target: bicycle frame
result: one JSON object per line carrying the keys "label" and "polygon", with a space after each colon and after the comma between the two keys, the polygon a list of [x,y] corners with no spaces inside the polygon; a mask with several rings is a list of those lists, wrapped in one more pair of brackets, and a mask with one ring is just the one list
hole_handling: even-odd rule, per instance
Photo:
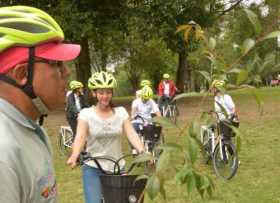
{"label": "bicycle frame", "polygon": [[[72,148],[72,144],[73,134],[71,129],[70,126],[61,126],[60,129],[60,136],[62,136],[63,144],[65,147]],[[70,135],[72,136],[67,136],[67,134]]]}
{"label": "bicycle frame", "polygon": [[[207,125],[202,125],[201,128],[201,133],[200,131],[201,137],[201,142],[202,142],[205,140],[203,139],[205,131],[207,136],[207,140],[206,142],[208,143],[210,139],[211,143],[211,147],[210,150],[211,150],[209,154],[210,156],[211,154],[211,157],[214,152],[216,144],[215,141],[216,139],[215,134],[212,129],[213,128],[211,128]],[[207,143],[201,143],[204,145]]]}
{"label": "bicycle frame", "polygon": [[[207,125],[202,125],[200,130],[201,140],[202,144],[204,145],[209,142],[209,140],[211,141],[210,148],[211,151],[209,152],[208,150],[209,156],[211,156],[212,157],[214,152],[217,145],[219,145],[220,149],[222,149],[223,145],[223,139],[221,135],[220,136],[219,128],[215,127],[217,126]],[[223,153],[222,154],[222,150],[220,150],[220,156],[223,161],[225,157]],[[206,131],[207,139],[206,143],[204,143],[205,140],[203,139],[204,135],[204,134]],[[217,128],[217,133],[215,133],[215,128]],[[226,158],[228,158],[227,156]]]}

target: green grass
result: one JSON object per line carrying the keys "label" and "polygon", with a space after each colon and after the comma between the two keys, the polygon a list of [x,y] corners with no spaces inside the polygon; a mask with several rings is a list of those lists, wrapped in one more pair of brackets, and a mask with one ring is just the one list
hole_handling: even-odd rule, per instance
{"label": "green grass", "polygon": [[[256,101],[248,89],[231,92],[237,105],[241,121],[241,125],[240,130],[242,138],[242,144],[240,153],[239,153],[241,164],[236,176],[231,181],[224,181],[219,179],[215,176],[211,165],[200,165],[198,159],[198,165],[199,169],[204,171],[212,177],[215,183],[215,189],[213,199],[201,199],[196,191],[189,195],[187,194],[185,189],[170,183],[166,184],[166,190],[170,198],[166,202],[174,203],[195,202],[193,203],[206,202],[214,202],[245,203],[258,202],[262,203],[267,202],[272,203],[280,202],[280,194],[279,190],[280,186],[280,124],[280,88],[263,88],[258,90],[264,101],[262,116],[259,112],[258,106]],[[61,157],[57,150],[56,143],[57,128],[60,124],[54,127],[47,120],[47,126],[54,148],[55,165],[58,187],[59,199],[59,203],[78,203],[83,202],[83,191],[81,183],[80,169],[71,170],[65,163],[65,158]],[[191,110],[196,111],[200,108],[195,105],[200,99],[200,97],[190,97],[181,101],[178,105],[189,104],[184,106],[184,111],[187,112]],[[165,134],[168,141],[176,140],[182,142],[171,129]],[[211,97],[203,104],[209,109],[212,105]],[[163,201],[160,197],[155,202],[161,203]],[[146,197],[145,203],[152,203]],[[185,123],[185,117],[180,123]]]}

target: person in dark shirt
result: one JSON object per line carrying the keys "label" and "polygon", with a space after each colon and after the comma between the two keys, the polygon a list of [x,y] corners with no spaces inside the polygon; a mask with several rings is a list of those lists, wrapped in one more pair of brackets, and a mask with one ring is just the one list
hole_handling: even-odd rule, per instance
{"label": "person in dark shirt", "polygon": [[71,81],[69,86],[72,91],[68,96],[67,98],[66,107],[66,117],[69,124],[73,132],[74,137],[72,138],[74,139],[76,132],[77,123],[77,119],[78,115],[81,110],[82,109],[88,106],[85,99],[83,92],[83,87],[84,87],[82,83],[78,81],[74,80],[75,81]]}

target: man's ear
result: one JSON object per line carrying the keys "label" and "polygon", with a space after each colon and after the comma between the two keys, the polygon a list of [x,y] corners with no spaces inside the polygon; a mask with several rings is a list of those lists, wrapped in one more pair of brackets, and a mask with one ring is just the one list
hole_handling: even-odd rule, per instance
{"label": "man's ear", "polygon": [[8,76],[17,82],[17,84],[21,85],[22,86],[26,84],[27,82],[27,75],[28,73],[27,68],[27,64],[18,64],[6,74],[8,75]]}

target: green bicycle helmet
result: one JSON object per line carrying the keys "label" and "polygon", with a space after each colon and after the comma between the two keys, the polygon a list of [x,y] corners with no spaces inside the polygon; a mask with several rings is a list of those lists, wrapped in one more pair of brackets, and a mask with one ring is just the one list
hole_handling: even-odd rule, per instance
{"label": "green bicycle helmet", "polygon": [[170,75],[166,73],[164,74],[163,75],[164,80],[165,79],[169,79],[170,77]]}
{"label": "green bicycle helmet", "polygon": [[100,89],[114,89],[116,86],[116,80],[112,74],[104,71],[100,71],[102,72],[97,72],[92,75],[89,79],[88,81],[88,85],[89,89],[93,90]]}
{"label": "green bicycle helmet", "polygon": [[147,80],[142,80],[140,84],[140,87],[149,86],[151,87],[151,81]]}
{"label": "green bicycle helmet", "polygon": [[217,89],[221,88],[224,88],[225,84],[225,81],[223,80],[214,80],[211,85],[211,88],[219,88]]}
{"label": "green bicycle helmet", "polygon": [[150,86],[146,86],[142,88],[142,93],[141,91],[142,95],[141,95],[143,99],[147,100],[152,98],[153,96],[153,92],[152,88],[148,87]]}
{"label": "green bicycle helmet", "polygon": [[20,46],[31,47],[35,45],[51,41],[56,41],[61,42],[64,38],[64,34],[61,28],[52,17],[43,11],[39,9],[31,7],[25,6],[11,6],[9,7],[1,7],[0,10],[0,52],[1,52],[8,48],[15,46]]}
{"label": "green bicycle helmet", "polygon": [[70,89],[73,90],[80,88],[83,88],[84,87],[82,83],[78,81],[74,80],[70,82],[69,85]]}

